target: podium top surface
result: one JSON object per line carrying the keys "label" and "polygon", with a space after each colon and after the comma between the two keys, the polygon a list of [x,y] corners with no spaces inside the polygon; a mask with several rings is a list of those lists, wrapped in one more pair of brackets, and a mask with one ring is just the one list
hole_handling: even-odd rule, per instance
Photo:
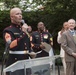
{"label": "podium top surface", "polygon": [[50,63],[52,61],[56,61],[54,60],[60,57],[60,55],[57,55],[50,57],[51,56],[38,58],[33,59],[23,60],[18,61],[11,65],[3,69],[4,73],[5,72],[11,71],[12,72],[16,70],[24,69],[24,67],[27,68],[32,68],[30,67],[41,65]]}

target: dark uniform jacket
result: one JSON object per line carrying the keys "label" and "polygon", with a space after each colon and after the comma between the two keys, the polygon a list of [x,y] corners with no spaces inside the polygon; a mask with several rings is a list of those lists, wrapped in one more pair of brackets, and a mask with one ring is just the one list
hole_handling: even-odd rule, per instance
{"label": "dark uniform jacket", "polygon": [[36,31],[32,33],[32,43],[34,44],[33,48],[34,52],[42,51],[41,54],[40,54],[36,57],[40,57],[49,56],[49,53],[46,52],[40,48],[40,46],[41,42],[45,42],[49,44],[51,44],[51,38],[52,38],[49,32],[43,32],[41,33],[37,31]]}
{"label": "dark uniform jacket", "polygon": [[[29,51],[30,53],[31,49],[30,40],[26,33],[22,32],[21,28],[17,25],[13,24],[10,25],[10,26],[4,29],[3,33],[3,37],[4,37],[6,32],[10,34],[11,36],[11,41],[16,40],[17,40],[17,46],[14,47],[8,50],[12,51]],[[28,57],[29,59],[28,54],[9,54],[9,56],[6,66],[8,66],[15,62],[19,60],[28,59]]]}

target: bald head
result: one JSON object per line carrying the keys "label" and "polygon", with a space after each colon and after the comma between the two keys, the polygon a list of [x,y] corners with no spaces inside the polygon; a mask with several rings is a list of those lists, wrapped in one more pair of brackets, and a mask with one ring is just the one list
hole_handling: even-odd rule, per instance
{"label": "bald head", "polygon": [[14,13],[19,10],[20,11],[21,11],[20,8],[15,7],[17,8],[12,8],[10,11],[10,17],[13,16]]}
{"label": "bald head", "polygon": [[13,8],[10,10],[10,14],[11,22],[16,24],[20,24],[22,19],[22,13],[21,9],[16,7],[17,8]]}

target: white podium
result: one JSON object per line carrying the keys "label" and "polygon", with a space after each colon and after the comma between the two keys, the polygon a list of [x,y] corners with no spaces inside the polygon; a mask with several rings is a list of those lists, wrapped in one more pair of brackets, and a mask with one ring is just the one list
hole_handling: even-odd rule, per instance
{"label": "white podium", "polygon": [[[26,75],[26,69],[29,68],[31,69],[32,73],[31,75],[55,75],[55,59],[59,58],[61,56],[59,55],[54,55],[56,56],[48,57],[37,58],[33,59],[23,60],[18,61],[11,65],[3,69],[4,75],[6,71],[7,72],[15,72],[13,71],[24,69],[25,75]],[[46,74],[39,74],[40,71],[40,73],[44,72]],[[51,64],[50,66],[50,62],[53,62],[52,66]]]}

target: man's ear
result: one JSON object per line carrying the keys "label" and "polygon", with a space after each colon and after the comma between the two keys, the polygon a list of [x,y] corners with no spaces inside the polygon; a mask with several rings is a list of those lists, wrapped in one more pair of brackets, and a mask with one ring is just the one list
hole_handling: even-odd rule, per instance
{"label": "man's ear", "polygon": [[13,19],[13,16],[10,16],[11,20]]}

